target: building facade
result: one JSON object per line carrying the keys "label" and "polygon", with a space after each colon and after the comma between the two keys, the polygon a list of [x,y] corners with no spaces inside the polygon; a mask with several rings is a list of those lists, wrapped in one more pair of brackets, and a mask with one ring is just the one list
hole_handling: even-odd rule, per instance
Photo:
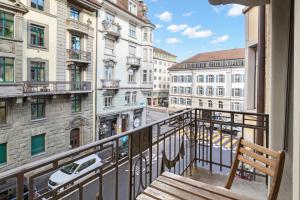
{"label": "building facade", "polygon": [[154,71],[153,84],[153,88],[152,97],[148,99],[148,105],[153,106],[168,106],[169,86],[170,79],[169,76],[168,68],[173,66],[176,62],[176,56],[158,48],[154,48]]}
{"label": "building facade", "polygon": [[153,33],[154,25],[146,18],[147,6],[142,1],[132,0],[127,1],[105,0],[99,13],[99,32],[97,48],[98,52],[97,69],[97,115],[98,139],[100,139],[144,125],[146,122],[146,113],[145,109],[147,97],[151,94],[153,77]]}
{"label": "building facade", "polygon": [[95,53],[94,39],[96,32],[96,12],[101,6],[95,1],[59,0],[25,0],[17,1],[5,0],[0,2],[0,102],[1,106],[0,113],[0,172],[32,161],[92,142],[94,138],[93,129],[93,99],[92,88]]}
{"label": "building facade", "polygon": [[199,108],[216,109],[239,111],[243,111],[244,93],[244,49],[231,49],[233,50],[228,50],[204,53],[201,53],[173,66],[169,70],[171,81],[170,85],[169,106],[169,111],[174,111],[186,108]]}

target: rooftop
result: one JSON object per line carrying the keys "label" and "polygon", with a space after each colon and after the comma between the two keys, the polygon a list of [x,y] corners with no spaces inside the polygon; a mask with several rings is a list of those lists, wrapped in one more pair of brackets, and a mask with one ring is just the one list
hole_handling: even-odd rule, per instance
{"label": "rooftop", "polygon": [[154,52],[157,53],[165,54],[169,56],[176,57],[177,57],[177,56],[166,51],[162,49],[155,47],[154,48]]}

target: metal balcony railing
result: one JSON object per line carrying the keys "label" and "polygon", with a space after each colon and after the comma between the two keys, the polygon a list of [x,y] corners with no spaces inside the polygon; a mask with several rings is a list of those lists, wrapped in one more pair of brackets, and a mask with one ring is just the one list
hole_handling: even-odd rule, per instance
{"label": "metal balcony railing", "polygon": [[107,33],[113,36],[118,37],[120,36],[121,27],[118,23],[112,22],[105,20],[102,21],[103,28]]}
{"label": "metal balcony railing", "polygon": [[56,93],[63,92],[82,91],[91,91],[91,82],[85,82],[87,81],[81,82],[76,82],[56,81],[50,81],[40,82],[26,81],[28,82],[24,82],[23,91],[25,93]]}
{"label": "metal balcony railing", "polygon": [[127,65],[128,65],[132,67],[140,67],[141,63],[141,58],[139,58],[135,56],[127,56]]}
{"label": "metal balcony railing", "polygon": [[104,89],[119,89],[119,86],[120,80],[113,80],[101,79],[102,87]]}
{"label": "metal balcony railing", "polygon": [[91,52],[84,51],[80,50],[71,49],[67,49],[67,58],[74,61],[83,62],[91,62]]}
{"label": "metal balcony railing", "polygon": [[[23,199],[24,181],[28,179],[29,199],[60,199],[68,196],[69,199],[122,199],[127,200],[135,199],[154,179],[160,175],[162,168],[180,175],[191,171],[191,167],[204,167],[211,171],[227,172],[232,164],[238,137],[241,136],[248,140],[261,143],[264,147],[268,147],[268,130],[269,119],[268,115],[251,113],[198,109],[191,109],[174,113],[169,117],[142,127],[106,138],[57,155],[47,156],[43,159],[0,173],[0,179],[2,183],[15,181],[17,199]],[[102,164],[91,170],[83,172],[67,183],[62,184],[51,190],[46,187],[50,174],[73,162],[92,154],[96,154],[102,158]],[[253,174],[254,179],[258,176],[266,177],[255,170],[246,168],[242,165],[240,171]],[[167,159],[175,159],[169,163]]]}

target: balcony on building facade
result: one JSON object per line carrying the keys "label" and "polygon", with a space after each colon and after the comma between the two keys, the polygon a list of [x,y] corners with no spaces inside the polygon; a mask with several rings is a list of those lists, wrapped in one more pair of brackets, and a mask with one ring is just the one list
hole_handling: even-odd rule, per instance
{"label": "balcony on building facade", "polygon": [[[194,179],[206,177],[207,181],[220,183],[224,178],[232,165],[239,137],[254,142],[259,132],[263,137],[262,144],[268,148],[268,129],[269,119],[268,115],[251,113],[200,109],[188,109],[173,114],[169,117],[142,127],[106,138],[66,152],[48,157],[1,173],[0,178],[3,182],[13,179],[15,182],[18,199],[23,199],[24,180],[29,180],[29,199],[63,199],[67,197],[71,199],[134,199],[165,170],[180,175],[189,176]],[[37,198],[35,189],[41,177],[49,177],[49,172],[54,172],[69,164],[92,154],[102,155],[102,164],[80,174],[70,181],[60,184],[49,180],[49,184],[56,185],[52,189],[40,190]],[[255,194],[258,199],[264,198],[267,192],[268,177],[259,172],[240,164],[239,169],[243,172],[236,175],[242,178],[236,181],[243,181],[243,185],[248,184],[252,186],[244,188],[244,193]],[[101,188],[110,188],[109,192]],[[200,170],[202,174],[196,173]],[[109,176],[110,181],[106,181]]]}
{"label": "balcony on building facade", "polygon": [[93,30],[93,28],[87,23],[82,22],[77,20],[71,19],[70,18],[66,20],[66,27],[67,25],[66,29],[70,31],[79,32],[86,34],[92,34]]}
{"label": "balcony on building facade", "polygon": [[104,89],[111,90],[115,90],[119,89],[120,85],[119,87],[120,80],[115,80],[101,79],[102,87]]}
{"label": "balcony on building facade", "polygon": [[0,86],[0,98],[4,98],[15,97],[22,96],[23,92],[23,84],[21,83],[1,83]]}
{"label": "balcony on building facade", "polygon": [[134,56],[127,56],[127,66],[128,64],[130,68],[139,68],[141,65],[141,58]]}
{"label": "balcony on building facade", "polygon": [[91,52],[79,50],[71,49],[67,49],[67,58],[69,62],[74,62],[87,63],[91,63],[92,59]]}
{"label": "balcony on building facade", "polygon": [[40,82],[26,81],[28,82],[24,82],[23,89],[23,93],[26,94],[42,94],[46,95],[53,94],[77,93],[90,93],[92,89],[91,88],[91,82],[81,81],[83,82],[78,82],[58,81],[48,81]]}
{"label": "balcony on building facade", "polygon": [[120,36],[121,27],[118,23],[107,21],[109,20],[103,20],[102,23],[104,31],[108,34],[117,38],[121,37]]}

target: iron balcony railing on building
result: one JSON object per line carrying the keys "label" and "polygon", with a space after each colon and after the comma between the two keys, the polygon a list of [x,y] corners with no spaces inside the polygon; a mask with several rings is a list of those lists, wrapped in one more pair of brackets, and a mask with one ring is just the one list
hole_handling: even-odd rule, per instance
{"label": "iron balcony railing on building", "polygon": [[91,52],[84,51],[80,50],[71,49],[67,49],[67,58],[70,60],[80,62],[84,62],[88,63],[91,62],[92,58],[91,57]]}
{"label": "iron balcony railing on building", "polygon": [[129,67],[138,67],[136,68],[140,67],[141,63],[141,58],[139,58],[135,56],[127,56],[127,65],[129,65]]}
{"label": "iron balcony railing on building", "polygon": [[120,80],[113,80],[101,79],[102,87],[104,89],[119,89],[119,86]]}
{"label": "iron balcony railing on building", "polygon": [[57,81],[46,81],[42,82],[26,81],[28,82],[24,82],[23,91],[25,93],[54,93],[79,91],[82,92],[87,91],[85,92],[91,91],[91,82],[84,81],[80,82]]}
{"label": "iron balcony railing on building", "polygon": [[[192,167],[202,167],[213,172],[228,173],[232,163],[237,143],[238,137],[242,137],[253,142],[258,142],[268,148],[268,131],[269,119],[268,115],[262,114],[200,109],[191,109],[175,113],[171,116],[143,127],[119,134],[52,156],[45,154],[45,158],[4,172],[0,174],[1,186],[3,188],[5,183],[15,181],[17,200],[23,199],[24,181],[28,179],[29,199],[61,199],[65,197],[69,199],[116,199],[129,200],[134,199],[163,171],[169,171],[181,175],[192,172]],[[69,182],[61,184],[49,180],[51,174],[65,166],[92,154],[96,154],[101,157],[103,163],[95,168],[80,173]],[[239,171],[243,173],[251,174],[254,180],[258,177],[265,177],[267,182],[267,177],[254,170],[241,165]],[[49,184],[55,185],[54,189],[47,189],[48,180]]]}
{"label": "iron balcony railing on building", "polygon": [[118,37],[120,36],[121,26],[117,23],[106,20],[103,20],[102,22],[103,28],[107,33],[113,36]]}

